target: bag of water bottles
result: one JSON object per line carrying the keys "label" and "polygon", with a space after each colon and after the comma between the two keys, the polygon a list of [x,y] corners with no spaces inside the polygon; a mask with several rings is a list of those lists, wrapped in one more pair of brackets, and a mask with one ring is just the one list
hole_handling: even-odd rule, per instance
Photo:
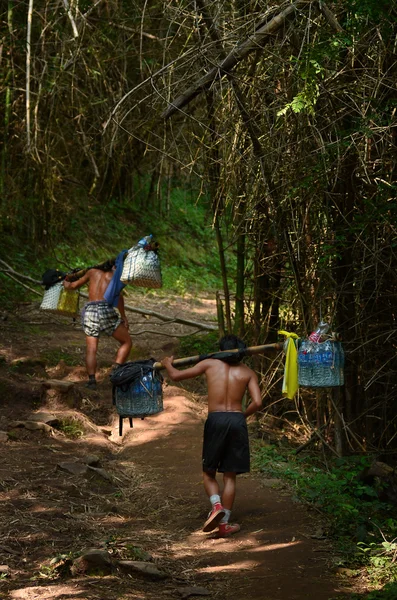
{"label": "bag of water bottles", "polygon": [[162,383],[163,379],[161,374],[153,368],[154,359],[139,361],[130,361],[118,367],[112,374],[110,378],[113,388],[113,402],[120,417],[138,417],[142,418],[162,412],[163,406]]}
{"label": "bag of water bottles", "polygon": [[310,337],[300,342],[298,350],[298,382],[300,386],[317,388],[342,386],[344,383],[344,352],[341,342],[330,339],[323,341],[312,341]]}
{"label": "bag of water bottles", "polygon": [[124,262],[122,273],[120,279],[123,283],[127,283],[136,286],[150,288],[162,288],[162,278],[159,258],[157,254],[158,244],[152,242],[152,234],[141,239],[136,246],[129,249]]}

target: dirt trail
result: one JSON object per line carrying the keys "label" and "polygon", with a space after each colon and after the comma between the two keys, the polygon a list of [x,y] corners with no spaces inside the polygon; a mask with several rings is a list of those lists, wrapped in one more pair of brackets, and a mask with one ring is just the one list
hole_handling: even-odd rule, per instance
{"label": "dirt trail", "polygon": [[[346,599],[349,594],[331,568],[332,550],[326,540],[313,538],[318,528],[318,516],[293,500],[290,492],[275,482],[253,474],[239,477],[233,519],[241,524],[241,532],[228,539],[217,539],[214,534],[202,534],[201,528],[210,507],[203,489],[201,469],[201,442],[205,413],[204,388],[199,385],[194,396],[176,386],[164,386],[164,412],[144,420],[134,419],[133,430],[125,419],[123,437],[118,436],[118,420],[111,403],[111,391],[108,376],[115,348],[113,340],[101,340],[99,356],[99,390],[89,393],[81,383],[86,376],[83,364],[84,337],[79,326],[62,319],[44,317],[35,307],[23,306],[20,311],[0,323],[0,507],[0,564],[10,569],[10,576],[0,577],[0,600],[168,600],[199,592],[198,586],[215,600],[241,600],[247,597],[262,600]],[[168,576],[164,581],[154,581],[116,572],[100,576],[72,575],[57,576],[52,567],[54,559],[77,554],[89,547],[107,549],[115,559],[139,559],[147,553],[151,561]],[[12,421],[29,419],[32,412],[51,411],[58,419],[73,418],[83,423],[84,435],[74,440],[55,428],[50,433],[12,426]],[[187,331],[178,325],[167,325],[170,337],[146,335],[134,339],[135,351],[134,358],[154,356],[159,360],[177,347],[178,335]],[[60,462],[71,461],[83,462],[88,455],[97,455],[102,466],[112,479],[110,483],[91,472],[87,475],[71,474],[59,468]],[[61,353],[74,358],[81,366],[69,367],[61,360],[55,368],[39,366],[31,372],[13,366],[12,361],[21,357],[56,357]],[[190,307],[186,302],[175,307],[164,302],[161,309],[172,314],[182,313],[199,320],[215,315],[215,303],[195,301]],[[73,395],[42,392],[46,377],[75,383]],[[159,308],[158,299],[145,300],[149,308]],[[162,326],[151,321],[150,328],[163,331]]]}

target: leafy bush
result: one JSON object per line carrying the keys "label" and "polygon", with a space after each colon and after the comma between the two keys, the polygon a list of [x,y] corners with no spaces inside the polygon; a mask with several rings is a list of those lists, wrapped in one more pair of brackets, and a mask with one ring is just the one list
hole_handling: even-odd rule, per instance
{"label": "leafy bush", "polygon": [[64,433],[68,437],[72,439],[76,439],[82,437],[84,434],[84,428],[81,422],[76,419],[66,417],[59,421],[58,429]]}

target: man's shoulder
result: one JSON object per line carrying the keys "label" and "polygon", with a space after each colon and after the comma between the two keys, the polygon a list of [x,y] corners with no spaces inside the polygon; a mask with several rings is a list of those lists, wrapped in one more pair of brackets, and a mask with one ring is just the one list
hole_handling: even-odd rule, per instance
{"label": "man's shoulder", "polygon": [[87,275],[92,278],[105,277],[107,277],[110,273],[112,276],[112,272],[110,271],[104,271],[101,269],[94,268],[90,268],[87,272]]}
{"label": "man's shoulder", "polygon": [[238,364],[240,365],[236,365],[237,367],[241,369],[241,371],[248,375],[254,376],[255,374],[256,376],[255,371],[245,364],[243,363]]}
{"label": "man's shoulder", "polygon": [[206,358],[199,362],[206,366],[210,367],[211,366],[216,366],[219,362],[219,360],[211,358]]}

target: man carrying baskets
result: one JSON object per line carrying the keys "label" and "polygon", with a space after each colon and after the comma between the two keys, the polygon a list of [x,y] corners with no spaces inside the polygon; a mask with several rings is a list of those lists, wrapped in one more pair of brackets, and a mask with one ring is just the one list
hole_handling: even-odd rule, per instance
{"label": "man carrying baskets", "polygon": [[[236,475],[250,471],[249,443],[246,418],[262,408],[261,394],[256,373],[247,366],[240,363],[241,357],[238,353],[230,357],[219,359],[204,359],[194,366],[181,371],[172,366],[173,357],[162,358],[162,363],[172,381],[179,381],[205,374],[208,388],[208,415],[204,429],[202,462],[203,466],[204,488],[211,502],[212,508],[202,530],[208,532],[218,529],[218,537],[227,537],[239,531],[241,527],[237,524],[228,524],[234,501],[236,488]],[[245,344],[234,335],[227,335],[220,340],[220,351],[246,348]],[[247,389],[252,401],[244,411],[242,405],[244,394]],[[223,491],[221,495],[216,477],[217,471],[223,474]]]}
{"label": "man carrying baskets", "polygon": [[[86,336],[86,366],[89,378],[86,386],[96,389],[97,352],[100,334],[112,335],[119,342],[120,346],[117,352],[115,361],[116,365],[123,364],[127,359],[132,346],[131,338],[128,331],[129,327],[124,308],[124,301],[121,290],[124,285],[120,283],[120,270],[125,252],[124,251],[114,260],[108,262],[107,269],[90,268],[81,278],[71,282],[65,279],[63,284],[66,289],[77,289],[88,283],[89,300],[82,312],[82,323],[84,332]],[[116,306],[119,312],[115,310]]]}

